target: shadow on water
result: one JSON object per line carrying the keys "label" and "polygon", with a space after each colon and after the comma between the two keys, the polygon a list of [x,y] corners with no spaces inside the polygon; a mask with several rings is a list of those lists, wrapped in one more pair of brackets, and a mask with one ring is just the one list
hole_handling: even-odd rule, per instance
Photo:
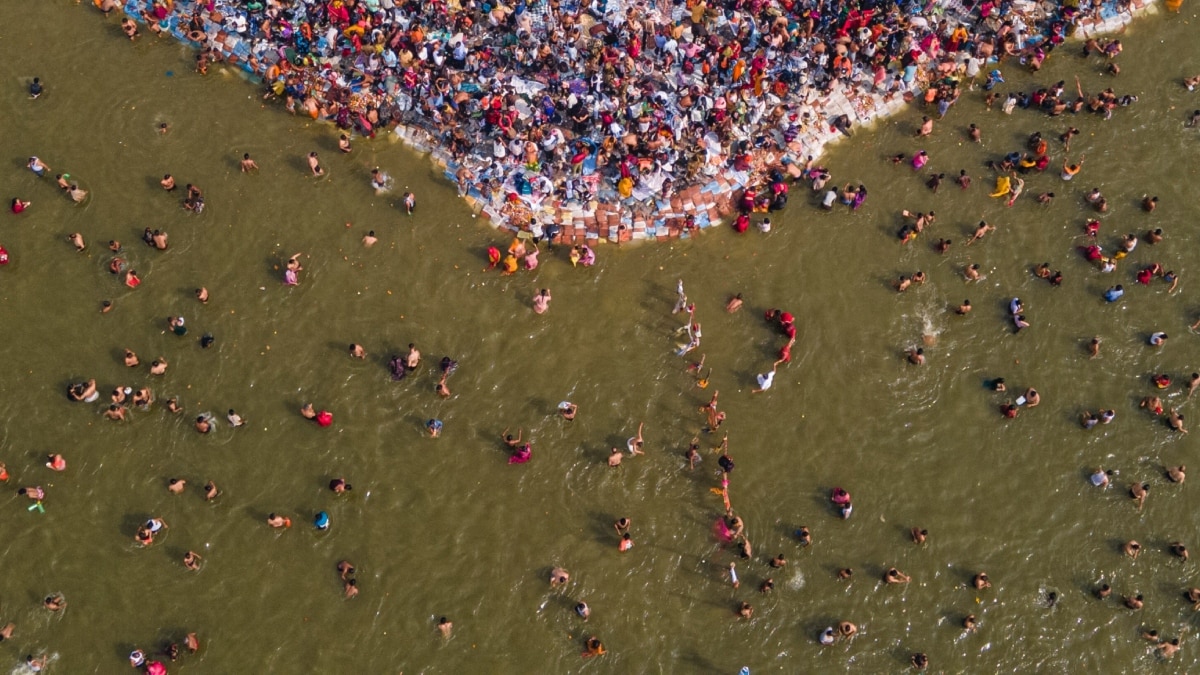
{"label": "shadow on water", "polygon": [[729,672],[726,668],[719,666],[715,663],[698,652],[693,650],[687,650],[682,653],[677,655],[680,663],[684,664],[687,670],[694,673],[705,673],[713,675],[720,675]]}

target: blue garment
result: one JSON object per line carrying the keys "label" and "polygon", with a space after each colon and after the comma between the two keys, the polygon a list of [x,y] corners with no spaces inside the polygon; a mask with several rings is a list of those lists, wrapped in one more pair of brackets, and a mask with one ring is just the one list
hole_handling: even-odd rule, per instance
{"label": "blue garment", "polygon": [[1113,302],[1117,300],[1122,297],[1124,293],[1124,289],[1115,288],[1111,288],[1104,292],[1104,297],[1107,302]]}

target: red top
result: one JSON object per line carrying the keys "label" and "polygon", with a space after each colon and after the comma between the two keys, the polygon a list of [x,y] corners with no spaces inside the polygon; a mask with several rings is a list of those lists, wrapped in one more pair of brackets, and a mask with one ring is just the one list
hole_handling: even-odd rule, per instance
{"label": "red top", "polygon": [[779,360],[785,362],[790,362],[791,358],[791,343],[789,342],[782,347],[779,353]]}

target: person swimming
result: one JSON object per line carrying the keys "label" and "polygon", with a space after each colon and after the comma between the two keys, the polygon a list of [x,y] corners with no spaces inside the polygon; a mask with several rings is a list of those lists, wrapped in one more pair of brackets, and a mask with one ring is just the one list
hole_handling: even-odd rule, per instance
{"label": "person swimming", "polygon": [[570,401],[563,401],[558,404],[557,409],[560,415],[565,419],[569,421],[574,420],[578,410],[578,406]]}
{"label": "person swimming", "polygon": [[554,567],[551,572],[550,577],[550,584],[552,588],[564,585],[569,581],[569,573],[563,567]]}

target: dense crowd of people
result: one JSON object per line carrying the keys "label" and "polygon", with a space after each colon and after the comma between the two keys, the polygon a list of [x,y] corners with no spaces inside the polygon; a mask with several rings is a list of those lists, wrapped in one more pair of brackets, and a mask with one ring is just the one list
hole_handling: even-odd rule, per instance
{"label": "dense crowd of people", "polygon": [[[849,115],[824,115],[823,103],[836,94],[903,93],[931,83],[935,92],[951,91],[962,77],[974,79],[990,64],[1016,58],[1035,69],[1072,30],[1075,19],[1102,11],[1099,3],[1082,12],[1074,2],[1026,12],[1013,3],[986,0],[967,11],[955,2],[935,9],[915,2],[886,5],[877,1],[648,0],[573,0],[413,2],[408,0],[131,1],[153,32],[176,30],[204,48],[197,56],[197,70],[205,72],[210,61],[231,57],[265,78],[269,96],[283,99],[287,108],[368,136],[402,123],[427,130],[452,157],[461,193],[474,192],[493,203],[512,203],[523,218],[548,200],[566,203],[661,198],[729,169],[765,178],[786,156],[805,157],[803,134],[827,128],[849,133]],[[121,7],[117,0],[94,0],[105,12]],[[137,25],[125,32],[135,39]]]}

